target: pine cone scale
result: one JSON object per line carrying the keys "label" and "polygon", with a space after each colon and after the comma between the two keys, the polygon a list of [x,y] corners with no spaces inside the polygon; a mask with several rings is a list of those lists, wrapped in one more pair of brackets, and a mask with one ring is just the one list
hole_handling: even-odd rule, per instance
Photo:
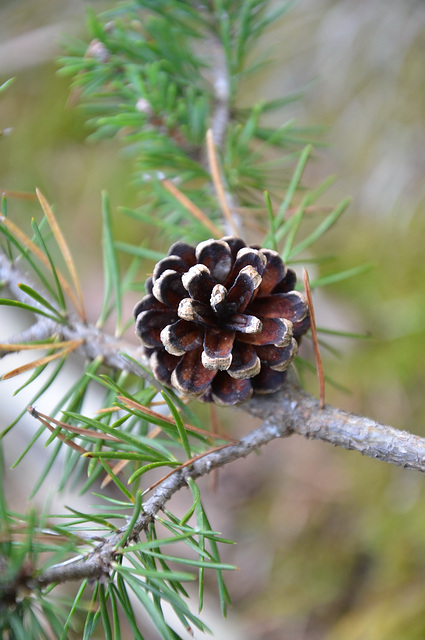
{"label": "pine cone scale", "polygon": [[171,374],[178,364],[181,358],[173,355],[164,350],[156,349],[150,354],[149,361],[150,367],[155,378],[162,384],[166,386],[172,386],[171,379]]}
{"label": "pine cone scale", "polygon": [[283,262],[278,253],[272,250],[266,249],[261,249],[262,253],[266,260],[266,267],[262,276],[262,280],[258,292],[258,296],[265,296],[270,294],[279,282],[284,279],[287,271],[286,267]]}
{"label": "pine cone scale", "polygon": [[293,323],[299,322],[305,318],[307,314],[307,309],[305,301],[302,295],[294,290],[288,293],[281,293],[259,298],[257,297],[250,307],[253,313],[257,313],[263,317],[274,318],[285,318]]}
{"label": "pine cone scale", "polygon": [[211,308],[204,304],[190,298],[185,298],[180,301],[177,311],[177,315],[183,320],[191,322],[194,322],[199,325],[206,328],[216,328],[215,318]]}
{"label": "pine cone scale", "polygon": [[253,315],[241,314],[236,314],[223,324],[228,329],[239,332],[243,334],[258,334],[262,331],[263,327],[262,323],[259,318]]}
{"label": "pine cone scale", "polygon": [[236,379],[232,378],[224,372],[219,372],[213,381],[212,386],[212,400],[218,404],[224,406],[229,406],[242,403],[249,399],[252,396],[253,390],[250,380],[244,379]]}
{"label": "pine cone scale", "polygon": [[224,284],[231,268],[233,262],[230,248],[227,243],[221,240],[207,240],[199,244],[196,249],[196,257],[199,263],[204,264],[209,270],[212,277],[219,283]]}
{"label": "pine cone scale", "polygon": [[198,349],[187,353],[183,356],[175,368],[171,375],[171,381],[173,385],[184,394],[195,395],[200,395],[209,387],[217,372],[216,370],[209,370],[202,365],[201,356],[202,349]]}
{"label": "pine cone scale", "polygon": [[155,298],[170,308],[176,308],[181,300],[187,295],[187,293],[181,281],[181,275],[176,271],[169,269],[167,269],[154,281],[152,293]]}
{"label": "pine cone scale", "polygon": [[168,256],[176,256],[182,259],[188,268],[196,264],[195,248],[187,243],[180,241],[178,241],[171,246],[168,252]]}
{"label": "pine cone scale", "polygon": [[260,372],[256,377],[252,379],[252,384],[254,392],[258,394],[267,394],[276,392],[282,387],[287,375],[287,371],[280,372],[263,365]]}
{"label": "pine cone scale", "polygon": [[271,344],[277,346],[285,346],[290,338],[292,337],[292,326],[290,322],[280,318],[261,318],[262,328],[260,332],[250,334],[242,333],[238,336],[238,340],[242,342],[247,342],[253,345],[267,345]]}
{"label": "pine cone scale", "polygon": [[280,361],[277,361],[273,363],[269,363],[270,368],[275,371],[280,371],[278,372],[286,371],[290,365],[293,361],[298,352],[298,343],[293,337],[290,342],[285,346],[280,349],[281,351]]}
{"label": "pine cone scale", "polygon": [[137,320],[138,315],[144,311],[154,310],[161,311],[165,310],[164,305],[151,294],[147,294],[134,308],[134,316]]}
{"label": "pine cone scale", "polygon": [[227,298],[227,303],[234,306],[235,310],[242,314],[251,300],[254,292],[257,289],[261,282],[261,277],[254,267],[247,265],[240,271],[228,293]]}
{"label": "pine cone scale", "polygon": [[203,347],[202,360],[205,366],[208,368],[224,370],[228,369],[232,361],[232,351],[235,338],[235,331],[213,331],[207,330],[205,333],[205,337]]}
{"label": "pine cone scale", "polygon": [[165,326],[173,323],[178,319],[176,314],[168,309],[165,311],[158,311],[155,309],[151,309],[138,314],[137,318],[136,329],[139,336],[145,347],[150,348],[159,348],[163,346],[160,335]]}
{"label": "pine cone scale", "polygon": [[209,303],[212,291],[216,284],[210,273],[209,268],[202,264],[191,266],[187,273],[183,274],[182,279],[182,283],[184,287],[189,294],[189,297],[197,301],[205,304]]}
{"label": "pine cone scale", "polygon": [[254,347],[247,344],[241,348],[233,350],[233,356],[232,363],[228,370],[228,374],[232,377],[238,379],[249,379],[259,374],[261,367],[261,361]]}
{"label": "pine cone scale", "polygon": [[163,273],[168,270],[174,271],[183,274],[187,269],[187,265],[181,257],[177,256],[167,256],[161,260],[156,264],[154,268],[152,277],[154,284]]}
{"label": "pine cone scale", "polygon": [[169,354],[176,355],[181,355],[202,345],[203,336],[202,335],[202,330],[194,323],[186,322],[182,320],[178,320],[172,324],[166,326],[160,333],[160,340]]}
{"label": "pine cone scale", "polygon": [[292,354],[296,348],[293,343],[294,341],[296,346],[297,344],[293,337],[288,344],[281,348],[271,345],[265,345],[256,347],[256,352],[264,365],[268,366],[275,370],[279,370],[288,360],[292,361]]}
{"label": "pine cone scale", "polygon": [[263,275],[267,262],[266,257],[258,250],[247,247],[239,250],[232,270],[230,273],[226,284],[233,283],[236,279],[239,273],[246,267],[252,267],[261,276]]}

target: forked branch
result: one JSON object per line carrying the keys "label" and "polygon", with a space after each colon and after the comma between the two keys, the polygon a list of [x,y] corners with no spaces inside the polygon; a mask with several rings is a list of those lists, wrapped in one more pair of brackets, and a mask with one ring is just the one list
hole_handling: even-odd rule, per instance
{"label": "forked branch", "polygon": [[[196,479],[237,459],[245,457],[276,438],[283,438],[295,433],[310,438],[319,439],[349,449],[354,449],[365,455],[405,467],[425,472],[425,439],[360,416],[354,415],[326,405],[322,411],[319,407],[319,402],[312,396],[304,392],[290,382],[283,391],[269,398],[256,398],[243,405],[251,414],[264,419],[260,427],[247,434],[239,442],[211,452],[165,479],[152,493],[145,503],[127,540],[137,539],[176,492],[187,485],[189,478]],[[106,576],[111,569],[119,551],[117,546],[126,530],[124,526],[95,548],[87,557],[78,558],[72,563],[63,564],[50,568],[38,577],[38,585],[44,586],[50,583]]]}
{"label": "forked branch", "polygon": [[[272,396],[256,396],[242,406],[242,409],[265,421],[263,427],[268,434],[273,432],[275,437],[285,437],[295,432],[308,438],[319,439],[347,449],[354,449],[367,456],[423,472],[425,471],[425,439],[418,436],[383,425],[371,419],[351,414],[327,405],[321,410],[316,398],[306,393],[294,384],[288,383],[283,391]],[[63,340],[83,340],[77,350],[87,359],[101,358],[105,366],[120,370],[128,370],[137,375],[144,374],[141,370],[132,366],[123,353],[140,359],[137,347],[125,341],[119,341],[90,324],[84,323],[76,316],[68,325],[48,321],[50,332]],[[25,294],[18,288],[18,282],[26,278],[17,267],[11,264],[6,256],[0,250],[0,280],[4,282],[16,299],[25,301]],[[224,464],[228,461],[229,449],[215,455],[223,456]],[[44,337],[46,330],[46,323],[42,323]],[[258,445],[267,443],[271,438],[267,438]],[[239,455],[246,455],[245,451]]]}
{"label": "forked branch", "polygon": [[[321,408],[318,399],[305,392],[295,383],[288,381],[283,390],[271,396],[255,396],[240,408],[262,420],[261,426],[247,434],[239,442],[214,450],[169,476],[160,485],[155,487],[128,535],[128,541],[137,538],[176,492],[187,484],[189,478],[198,478],[237,459],[242,458],[273,440],[296,434],[312,439],[322,440],[341,447],[358,451],[364,455],[407,468],[425,472],[425,439],[407,432],[398,430],[365,417],[352,414],[328,405]],[[126,341],[119,341],[95,327],[85,323],[76,315],[67,324],[55,323],[52,319],[39,325],[44,339],[49,332],[62,340],[80,340],[82,344],[76,349],[87,359],[99,358],[110,369],[127,370],[137,375],[143,375],[143,370],[132,366],[123,354],[138,358],[138,349]],[[96,546],[88,555],[50,568],[37,578],[40,587],[51,583],[88,578],[97,578],[110,572],[117,554],[117,546],[126,531],[124,527]],[[18,287],[18,283],[29,278],[16,266],[10,263],[6,255],[0,250],[0,279],[17,300],[25,301],[25,293]],[[20,342],[15,336],[12,342]]]}
{"label": "forked branch", "polygon": [[[322,440],[343,448],[356,450],[364,455],[407,468],[425,472],[425,438],[384,425],[371,419],[349,413],[326,404],[321,410],[318,400],[295,384],[288,382],[282,391],[271,396],[255,396],[240,408],[264,421],[263,426],[254,432],[259,434],[263,428],[266,435],[264,441],[259,435],[258,446],[265,444],[274,438],[284,437],[296,433],[307,438]],[[89,360],[100,358],[105,366],[117,370],[126,370],[140,376],[144,375],[142,370],[132,365],[124,354],[140,360],[141,356],[137,346],[123,340],[120,341],[92,325],[82,322],[78,317],[73,317],[66,326],[48,319],[42,326],[43,338],[46,334],[46,324],[49,324],[50,335],[55,335],[62,340],[83,340],[76,351]],[[17,285],[22,280],[28,281],[28,277],[23,274],[17,266],[10,263],[6,255],[0,250],[0,280],[8,287],[15,299],[25,301],[25,295]],[[213,468],[229,462],[229,448],[213,454],[224,461],[211,464],[207,456],[201,464],[206,465],[204,473]],[[245,456],[249,451],[235,448],[236,458]],[[15,335],[13,341],[18,342]]]}

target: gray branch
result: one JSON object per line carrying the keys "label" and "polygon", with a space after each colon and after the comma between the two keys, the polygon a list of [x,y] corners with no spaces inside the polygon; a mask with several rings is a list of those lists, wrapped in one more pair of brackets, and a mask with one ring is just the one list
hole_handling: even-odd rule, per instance
{"label": "gray branch", "polygon": [[[227,129],[231,119],[231,103],[232,99],[231,84],[231,79],[228,66],[228,62],[222,41],[216,34],[213,28],[213,32],[206,41],[208,56],[212,58],[213,62],[208,69],[204,71],[206,77],[212,85],[212,90],[214,99],[210,123],[210,127],[212,131],[215,147],[219,153],[222,153],[226,137]],[[237,211],[237,199],[229,190],[226,178],[222,170],[220,170],[221,181],[224,187],[225,197],[229,207],[232,212],[232,217],[237,228],[242,235],[242,222],[240,216]],[[223,224],[227,234],[232,235],[235,231],[229,224],[227,220],[223,219]],[[209,169],[208,162],[205,156],[202,163],[208,171]]]}
{"label": "gray branch", "polygon": [[354,414],[328,405],[320,409],[319,402],[315,397],[305,392],[292,382],[288,382],[282,391],[269,397],[253,397],[244,407],[253,415],[263,419],[265,425],[275,425],[278,437],[295,433],[309,439],[322,440],[336,446],[358,451],[363,455],[410,469],[425,472],[425,438],[380,423],[372,419]]}
{"label": "gray branch", "polygon": [[[269,428],[274,427],[275,438],[282,437],[295,433],[311,439],[319,439],[344,448],[357,450],[364,455],[404,467],[425,472],[425,439],[407,432],[398,430],[365,417],[355,415],[327,405],[321,410],[316,398],[305,392],[293,383],[287,383],[284,390],[271,396],[255,396],[241,408],[264,421],[263,427],[270,434]],[[56,335],[64,340],[82,339],[83,343],[77,350],[87,359],[101,358],[105,366],[119,370],[126,370],[142,378],[149,375],[133,364],[125,357],[125,353],[145,365],[147,364],[137,346],[123,340],[118,340],[92,325],[83,323],[77,316],[71,316],[67,325],[48,320],[40,323],[45,338],[48,327],[52,335]],[[22,272],[19,268],[10,263],[7,257],[0,251],[0,281],[4,282],[16,300],[28,302],[28,298],[18,287],[19,282],[24,281],[35,287]],[[216,454],[227,459],[229,448]]]}
{"label": "gray branch", "polygon": [[[321,411],[317,400],[290,382],[283,391],[267,399],[263,398],[250,401],[244,408],[254,415],[264,418],[262,425],[245,436],[237,443],[211,453],[196,461],[189,467],[180,470],[162,482],[145,503],[128,540],[138,538],[173,495],[187,484],[189,478],[196,479],[237,459],[245,457],[271,441],[297,433],[308,438],[322,439],[332,444],[356,450],[363,454],[405,467],[425,472],[425,439],[393,428],[363,417],[347,413],[339,409],[327,406]],[[50,583],[88,578],[97,579],[107,576],[119,551],[117,546],[125,532],[124,526],[106,541],[101,543],[88,557],[79,559],[74,563],[49,568],[38,580],[41,587]]]}
{"label": "gray branch", "polygon": [[222,149],[225,139],[227,127],[230,120],[230,102],[231,98],[230,81],[226,58],[222,43],[216,36],[209,41],[212,49],[214,62],[212,66],[212,82],[215,101],[211,121],[211,128],[213,132],[214,141],[218,149]]}
{"label": "gray branch", "polygon": [[[47,340],[52,334],[52,325],[55,325],[47,318],[41,317],[36,322],[27,329],[18,334],[11,336],[9,339],[5,340],[1,337],[0,339],[3,344],[22,344],[26,342],[39,341]],[[6,349],[0,349],[0,358],[8,354],[10,352]]]}
{"label": "gray branch", "polygon": [[[129,540],[137,538],[152,521],[165,504],[178,490],[187,485],[188,477],[197,478],[206,475],[214,469],[244,457],[273,440],[296,434],[312,439],[322,440],[336,446],[355,450],[364,455],[407,468],[425,472],[425,439],[407,432],[398,430],[365,417],[352,414],[328,405],[320,409],[318,400],[290,380],[282,391],[271,396],[255,396],[240,408],[263,420],[261,426],[245,436],[238,443],[210,453],[170,476],[159,485],[143,505],[143,510],[129,535]],[[44,338],[47,325],[52,335],[56,335],[65,340],[83,339],[83,343],[78,350],[87,359],[101,358],[106,367],[121,370],[125,369],[139,376],[145,375],[142,369],[132,365],[123,354],[127,354],[141,361],[137,347],[123,341],[119,341],[93,326],[84,323],[76,316],[71,316],[66,326],[49,320],[50,325],[41,323]],[[87,556],[52,567],[38,577],[38,586],[44,586],[51,583],[88,578],[98,579],[109,574],[113,562],[119,550],[117,546],[126,531],[124,527],[96,546]],[[11,264],[0,250],[0,279],[8,288],[15,299],[27,302],[25,294],[18,288],[18,282],[24,281],[31,284],[19,268]]]}

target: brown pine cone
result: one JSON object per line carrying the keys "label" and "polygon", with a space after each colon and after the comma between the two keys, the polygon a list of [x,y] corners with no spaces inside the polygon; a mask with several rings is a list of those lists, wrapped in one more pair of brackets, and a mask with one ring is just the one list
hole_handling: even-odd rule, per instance
{"label": "brown pine cone", "polygon": [[183,242],[176,242],[170,249],[167,257],[156,264],[153,274],[146,282],[147,295],[135,306],[136,331],[145,348],[153,374],[162,384],[175,388],[183,394],[224,405],[234,405],[245,401],[254,393],[273,393],[282,387],[286,376],[286,370],[296,355],[299,339],[310,328],[307,303],[301,294],[293,290],[296,282],[296,273],[285,265],[277,252],[246,245],[239,237],[230,236],[217,240],[207,240],[193,247]]}

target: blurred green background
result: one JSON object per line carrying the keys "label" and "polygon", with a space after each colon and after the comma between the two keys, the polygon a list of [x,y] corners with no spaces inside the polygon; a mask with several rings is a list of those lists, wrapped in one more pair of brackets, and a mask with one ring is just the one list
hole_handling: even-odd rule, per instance
{"label": "blurred green background", "polygon": [[[351,393],[327,385],[327,401],[425,437],[424,367],[425,363],[425,215],[425,5],[424,1],[376,0],[301,0],[263,39],[262,48],[269,48],[273,62],[245,87],[240,101],[248,104],[260,96],[276,98],[308,84],[302,101],[288,106],[274,122],[277,126],[294,116],[301,125],[324,125],[327,147],[318,148],[303,181],[312,187],[332,172],[339,177],[325,201],[331,205],[348,194],[354,198],[349,210],[314,251],[336,257],[332,268],[348,269],[361,263],[374,262],[374,269],[363,276],[324,288],[315,298],[319,325],[371,334],[365,341],[332,340],[341,356],[324,349],[325,372]],[[206,479],[203,484],[213,527],[239,543],[225,551],[225,560],[236,563],[241,569],[227,579],[234,603],[226,630],[215,637],[273,640],[421,640],[425,637],[425,477],[324,445],[294,437],[221,471],[215,492]],[[0,130],[13,129],[0,137],[0,189],[30,191],[38,186],[52,203],[76,255],[90,316],[94,320],[101,304],[100,225],[100,191],[107,187],[114,207],[139,205],[136,192],[130,188],[131,165],[116,142],[88,143],[84,114],[69,101],[68,80],[56,74],[59,43],[64,33],[84,36],[84,4],[76,0],[3,0],[0,5],[0,80],[15,76],[15,83],[0,99]],[[10,199],[10,216],[20,222],[38,214],[37,204]],[[229,410],[220,414],[228,429],[241,434],[248,429],[246,416]],[[315,392],[316,383],[313,375],[305,380],[310,391]],[[130,236],[136,232],[120,223],[120,234]],[[312,268],[312,274],[326,273],[329,265]],[[210,617],[215,618],[213,594],[209,599]],[[92,2],[96,10],[109,3]],[[128,314],[135,302],[128,299]]]}

